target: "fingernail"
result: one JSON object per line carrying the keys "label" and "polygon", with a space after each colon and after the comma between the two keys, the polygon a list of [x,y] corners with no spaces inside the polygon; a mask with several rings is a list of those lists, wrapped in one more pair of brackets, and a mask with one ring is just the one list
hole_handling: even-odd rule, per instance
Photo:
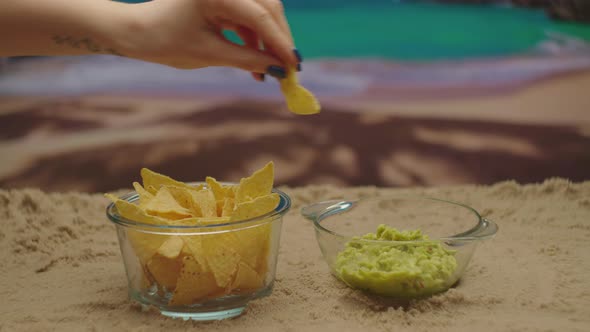
{"label": "fingernail", "polygon": [[264,82],[265,80],[265,76],[266,78],[265,74],[261,73],[259,75],[261,81]]}
{"label": "fingernail", "polygon": [[300,63],[298,63],[296,67],[296,69],[299,73],[302,69],[302,67]]}
{"label": "fingernail", "polygon": [[293,52],[298,61],[299,62],[303,62],[303,59],[300,53],[297,49],[293,49]]}
{"label": "fingernail", "polygon": [[285,68],[278,66],[272,65],[268,67],[266,72],[267,74],[279,79],[282,79],[286,77],[286,72]]}

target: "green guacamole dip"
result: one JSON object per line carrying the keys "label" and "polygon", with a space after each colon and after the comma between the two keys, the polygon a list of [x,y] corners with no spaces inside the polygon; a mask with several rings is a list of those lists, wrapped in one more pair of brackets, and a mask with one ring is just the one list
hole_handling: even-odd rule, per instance
{"label": "green guacamole dip", "polygon": [[[446,290],[453,281],[451,277],[457,267],[457,262],[454,256],[455,251],[445,249],[438,241],[430,241],[427,235],[422,234],[421,230],[405,231],[401,232],[394,228],[384,225],[379,225],[376,233],[370,233],[360,237],[356,237],[346,244],[346,248],[338,254],[334,268],[338,277],[349,286],[381,295],[401,297],[418,297],[432,294]],[[379,241],[426,241],[421,242],[393,245],[386,243],[379,243]],[[372,240],[376,242],[368,242],[363,240]]]}

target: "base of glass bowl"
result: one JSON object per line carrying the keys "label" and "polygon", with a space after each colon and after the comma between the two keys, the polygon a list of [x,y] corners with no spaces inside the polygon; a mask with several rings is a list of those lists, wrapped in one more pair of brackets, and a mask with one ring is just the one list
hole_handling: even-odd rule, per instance
{"label": "base of glass bowl", "polygon": [[156,304],[143,297],[139,294],[134,294],[130,293],[129,296],[131,300],[140,304],[142,311],[150,311],[150,309],[155,309],[160,312],[161,315],[173,318],[178,318],[184,320],[207,321],[223,320],[239,316],[243,313],[247,306],[246,302],[237,303],[231,306],[215,305],[201,305],[177,307],[169,307]]}
{"label": "base of glass bowl", "polygon": [[240,316],[245,310],[249,301],[259,298],[266,297],[272,293],[273,283],[255,292],[241,295],[230,295],[197,304],[184,306],[174,307],[168,306],[166,298],[160,297],[151,290],[147,290],[143,292],[129,291],[129,299],[140,304],[143,311],[148,311],[153,308],[159,311],[162,315],[173,318],[177,318],[185,320],[208,321],[222,320]]}
{"label": "base of glass bowl", "polygon": [[206,312],[181,312],[160,310],[160,313],[165,316],[173,318],[179,318],[185,320],[205,321],[222,320],[231,318],[236,317],[242,314],[247,306],[240,307],[231,309],[216,311]]}

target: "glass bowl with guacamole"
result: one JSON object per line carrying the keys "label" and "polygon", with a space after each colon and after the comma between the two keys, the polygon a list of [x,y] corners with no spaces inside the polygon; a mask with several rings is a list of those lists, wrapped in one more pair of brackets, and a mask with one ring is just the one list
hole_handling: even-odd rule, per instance
{"label": "glass bowl with guacamole", "polygon": [[375,294],[403,299],[420,298],[446,291],[460,279],[474,253],[476,246],[483,240],[491,238],[496,234],[498,227],[495,223],[482,217],[475,209],[463,204],[430,197],[414,196],[388,196],[386,197],[372,197],[355,200],[336,200],[321,202],[304,207],[301,211],[304,216],[313,222],[319,247],[334,276],[349,286]]}

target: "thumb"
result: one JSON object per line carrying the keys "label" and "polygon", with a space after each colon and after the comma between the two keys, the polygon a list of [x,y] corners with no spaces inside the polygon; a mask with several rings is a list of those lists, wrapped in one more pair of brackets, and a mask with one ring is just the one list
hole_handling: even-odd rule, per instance
{"label": "thumb", "polygon": [[267,73],[272,76],[279,78],[284,78],[286,74],[285,68],[281,61],[267,51],[256,49],[250,47],[237,45],[224,39],[215,38],[209,45],[209,52],[212,65],[233,67],[245,70],[250,72],[263,73]]}

